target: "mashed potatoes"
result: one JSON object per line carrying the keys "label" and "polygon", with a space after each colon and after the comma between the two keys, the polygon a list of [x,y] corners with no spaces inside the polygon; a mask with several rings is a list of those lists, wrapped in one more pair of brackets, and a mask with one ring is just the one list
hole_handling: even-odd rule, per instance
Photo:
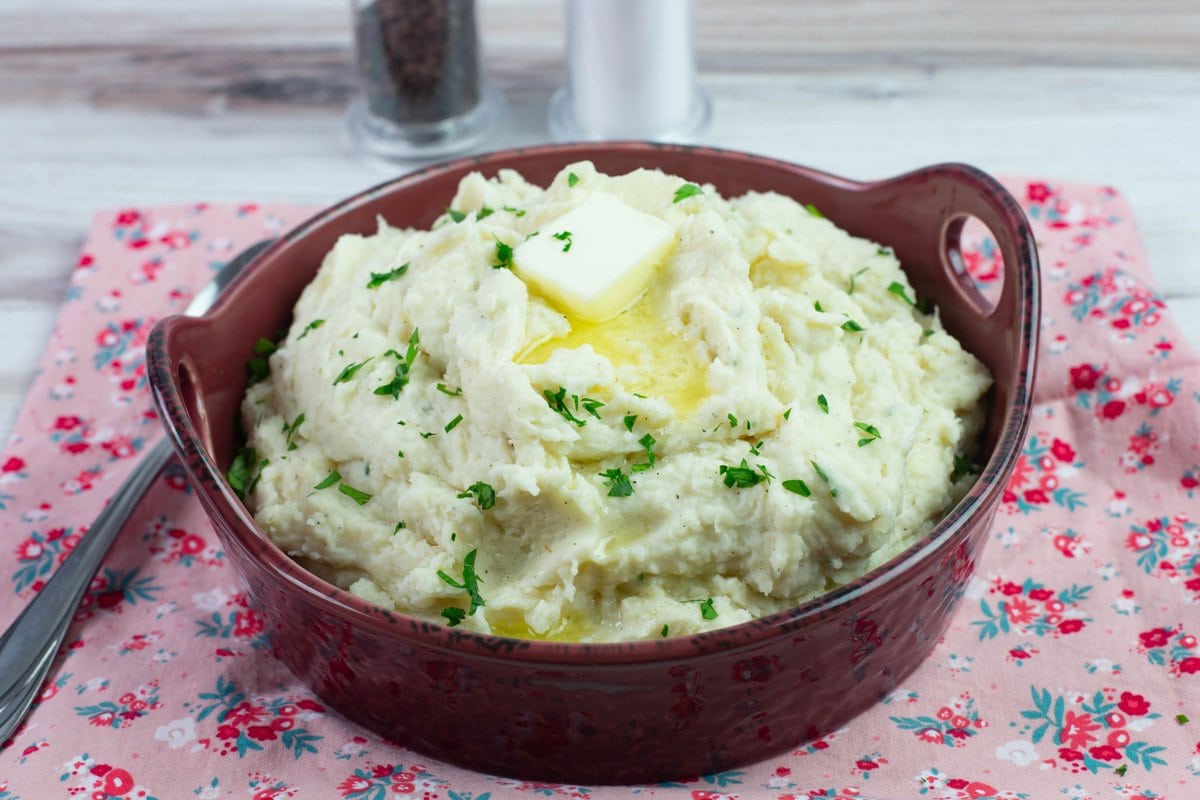
{"label": "mashed potatoes", "polygon": [[[333,582],[375,603],[478,631],[528,638],[610,641],[683,634],[730,625],[794,605],[855,578],[922,536],[968,487],[955,456],[970,451],[981,424],[980,400],[990,383],[984,368],[924,312],[891,250],[841,232],[815,209],[774,193],[723,199],[710,187],[679,191],[688,181],[652,170],[609,177],[582,161],[563,170],[546,190],[512,172],[464,178],[450,209],[429,232],[380,226],[375,236],[342,236],[296,305],[292,328],[270,359],[270,376],[249,388],[242,410],[255,465],[266,462],[247,487],[247,502],[262,527],[281,548]],[[561,312],[511,270],[511,251],[533,234],[549,235],[557,218],[599,191],[670,224],[677,240],[639,300],[614,320],[587,323]]]}

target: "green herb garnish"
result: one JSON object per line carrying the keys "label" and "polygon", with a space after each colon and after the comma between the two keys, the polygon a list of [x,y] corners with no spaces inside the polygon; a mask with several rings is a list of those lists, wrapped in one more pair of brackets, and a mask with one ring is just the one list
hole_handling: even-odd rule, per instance
{"label": "green herb garnish", "polygon": [[739,466],[720,465],[718,471],[722,478],[725,486],[729,488],[747,488],[752,487],[764,481],[769,481],[772,476],[765,466],[760,463],[757,470],[749,466],[746,460],[742,459]]}
{"label": "green herb garnish", "polygon": [[450,208],[446,212],[449,217],[456,223],[460,223],[466,219],[467,214]]}
{"label": "green herb garnish", "polygon": [[509,245],[496,238],[496,244],[495,251],[497,262],[491,266],[497,270],[503,268],[508,269],[512,269],[513,248]]}
{"label": "green herb garnish", "polygon": [[405,274],[409,266],[408,262],[387,272],[381,273],[370,273],[370,279],[367,285],[367,289],[373,289],[378,287],[384,283],[394,280]]}
{"label": "green herb garnish", "polygon": [[855,421],[852,425],[863,433],[863,437],[858,440],[857,445],[862,447],[881,438],[878,428],[865,422]]}
{"label": "green herb garnish", "polygon": [[861,332],[865,330],[859,323],[852,319],[847,319],[841,326],[842,329],[851,332]]}
{"label": "green herb garnish", "polygon": [[482,206],[479,210],[476,215],[476,219],[480,221],[486,218],[494,213],[494,210],[486,206]]}
{"label": "green herb garnish", "polygon": [[282,430],[287,434],[286,442],[288,451],[296,450],[297,446],[293,439],[299,428],[303,423],[305,419],[305,414],[301,413],[290,424],[285,423]]}
{"label": "green herb garnish", "polygon": [[572,172],[568,174],[567,182],[569,187],[574,187],[578,183],[580,179],[575,173]]}
{"label": "green herb garnish", "polygon": [[613,497],[627,497],[632,495],[633,489],[629,476],[624,473],[620,468],[611,468],[600,473],[600,477],[604,478],[604,485],[609,489],[608,496]]}
{"label": "green herb garnish", "polygon": [[638,417],[635,413],[630,415],[626,415],[623,419],[624,425],[626,427],[627,431],[632,432],[635,423]]}
{"label": "green herb garnish", "polygon": [[479,585],[480,581],[475,570],[476,549],[472,549],[464,558],[462,576],[461,581],[455,579],[439,569],[436,574],[443,582],[452,587],[465,590],[470,598],[470,607],[466,614],[473,615],[478,608],[487,605],[479,593]]}
{"label": "green herb garnish", "polygon": [[237,496],[244,500],[247,494],[252,493],[257,483],[261,477],[263,468],[269,464],[268,458],[259,460],[255,449],[251,447],[242,447],[235,455],[226,474],[227,480]]}
{"label": "green herb garnish", "polygon": [[564,246],[562,248],[562,252],[569,252],[573,244],[572,233],[565,230],[561,232],[553,235],[554,239],[565,242]]}
{"label": "green herb garnish", "polygon": [[814,301],[814,310],[820,313],[824,313],[824,310],[820,302],[821,301]]}
{"label": "green herb garnish", "polygon": [[438,382],[436,386],[437,391],[452,397],[462,396],[462,387],[451,390],[446,384]]}
{"label": "green herb garnish", "polygon": [[889,256],[893,254],[893,251],[890,247],[878,246],[876,250],[876,256]]}
{"label": "green herb garnish", "polygon": [[805,204],[805,208],[810,215],[819,218],[824,218],[824,215],[819,211],[815,205],[811,204]]}
{"label": "green herb garnish", "polygon": [[706,620],[711,620],[716,619],[718,615],[717,612],[713,606],[713,599],[710,597],[700,602],[700,610],[702,618]]}
{"label": "green herb garnish", "polygon": [[297,337],[297,342],[309,334],[310,332],[319,328],[325,324],[325,319],[315,319],[309,323],[303,330],[299,337]]}
{"label": "green herb garnish", "polygon": [[504,206],[503,210],[513,214],[519,218],[524,216],[527,211],[513,207],[508,206]]}
{"label": "green herb garnish", "polygon": [[1176,715],[1175,720],[1179,725],[1183,725],[1187,724],[1190,720],[1186,715],[1181,713]]}
{"label": "green herb garnish", "polygon": [[916,307],[916,302],[908,296],[906,288],[900,282],[891,282],[887,288],[887,291],[897,296],[910,306]]}
{"label": "green herb garnish", "polygon": [[[816,473],[827,486],[831,486],[831,482],[828,476],[817,462],[810,460],[810,464]],[[836,498],[838,493],[836,489],[830,487],[830,496]]]}
{"label": "green herb garnish", "polygon": [[800,479],[784,480],[781,484],[784,489],[804,497],[809,497],[811,492],[806,483]]}
{"label": "green herb garnish", "polygon": [[447,607],[441,611],[441,616],[447,620],[449,627],[455,627],[463,622],[468,614],[463,609],[456,607]]}
{"label": "green herb garnish", "polygon": [[468,487],[466,490],[456,495],[459,498],[464,498],[475,497],[478,505],[481,510],[487,510],[493,508],[495,501],[495,492],[492,486],[486,483],[480,482],[476,482]]}
{"label": "green herb garnish", "polygon": [[419,436],[424,439],[427,439],[437,435],[436,432],[420,432]]}
{"label": "green herb garnish", "polygon": [[586,420],[581,419],[575,416],[571,411],[566,402],[567,393],[565,387],[559,386],[557,391],[552,392],[548,389],[543,390],[543,395],[551,410],[563,417],[564,419],[581,427],[586,424]]}
{"label": "green herb garnish", "polygon": [[673,203],[677,203],[687,198],[694,196],[703,194],[701,187],[693,183],[685,183],[675,191]]}
{"label": "green herb garnish", "polygon": [[463,418],[462,414],[458,414],[450,421],[444,426],[444,432],[448,433],[456,427],[462,422]]}
{"label": "green herb garnish", "polygon": [[637,441],[645,450],[647,455],[647,462],[635,464],[631,465],[631,471],[636,473],[647,470],[653,467],[655,462],[655,456],[653,449],[656,443],[655,438],[649,433],[647,433]]}
{"label": "green herb garnish", "polygon": [[393,535],[397,534],[399,531],[407,528],[406,521],[402,520],[395,524]]}
{"label": "green herb garnish", "polygon": [[405,354],[401,356],[396,350],[390,349],[383,354],[393,356],[397,361],[392,380],[374,389],[374,394],[382,396],[389,395],[398,400],[400,391],[406,386],[410,379],[413,365],[418,352],[419,338],[419,329],[415,328],[410,336]]}
{"label": "green herb garnish", "polygon": [[856,287],[856,278],[864,273],[870,268],[864,267],[851,275],[847,294],[851,296],[854,292]]}
{"label": "green herb garnish", "polygon": [[922,334],[922,338],[927,338],[934,335],[935,331],[932,329],[925,329]]}
{"label": "green herb garnish", "polygon": [[339,484],[338,488],[339,492],[351,498],[360,506],[364,505],[371,499],[373,495],[359,490],[343,482]]}
{"label": "green herb garnish", "polygon": [[789,420],[792,409],[790,406],[788,409],[786,409],[782,416],[784,420]]}
{"label": "green herb garnish", "polygon": [[321,481],[313,487],[316,490],[322,490],[330,487],[340,481],[341,476],[338,470],[334,469]]}
{"label": "green herb garnish", "polygon": [[819,394],[816,401],[818,406],[825,414],[829,414],[829,408],[827,400],[824,394]]}
{"label": "green herb garnish", "polygon": [[660,630],[660,638],[664,638],[668,637],[669,631],[669,626],[665,623]]}
{"label": "green herb garnish", "polygon": [[337,385],[351,379],[359,369],[373,359],[373,357],[369,357],[361,362],[356,362],[346,365],[333,382],[333,385]]}
{"label": "green herb garnish", "polygon": [[601,419],[598,409],[607,405],[601,401],[591,398],[586,397],[580,398],[577,396],[573,395],[577,404],[581,404],[585,412],[598,419]]}
{"label": "green herb garnish", "polygon": [[979,473],[979,467],[966,459],[961,454],[955,453],[953,470],[950,477],[952,482],[956,482],[968,475]]}

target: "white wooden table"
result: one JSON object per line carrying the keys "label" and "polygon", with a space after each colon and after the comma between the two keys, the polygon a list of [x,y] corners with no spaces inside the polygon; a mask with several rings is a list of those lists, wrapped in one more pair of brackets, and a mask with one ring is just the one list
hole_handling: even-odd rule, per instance
{"label": "white wooden table", "polygon": [[[710,143],[769,154],[857,178],[882,177],[936,161],[962,160],[994,173],[1112,184],[1126,192],[1135,208],[1157,281],[1193,345],[1200,345],[1200,50],[1200,3],[1168,0],[1006,0],[858,0],[762,0],[756,4],[696,0],[696,40],[701,82],[714,103]],[[352,92],[349,4],[330,0],[173,0],[167,4],[127,0],[5,0],[0,7],[0,342],[0,443],[4,440],[34,372],[92,213],[101,208],[194,200],[330,202],[397,172],[355,159],[347,146],[342,111]],[[508,99],[508,118],[491,147],[545,140],[545,102],[562,80],[563,18],[560,0],[479,0],[486,72]]]}

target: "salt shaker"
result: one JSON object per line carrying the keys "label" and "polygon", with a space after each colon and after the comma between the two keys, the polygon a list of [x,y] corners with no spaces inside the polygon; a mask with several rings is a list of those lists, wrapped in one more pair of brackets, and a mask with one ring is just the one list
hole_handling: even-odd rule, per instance
{"label": "salt shaker", "polygon": [[479,143],[498,119],[501,102],[498,94],[482,82],[474,0],[353,0],[356,65],[360,92],[348,110],[348,122],[354,143],[367,154],[392,160],[411,161],[433,158],[469,149]]}
{"label": "salt shaker", "polygon": [[707,96],[697,87],[692,39],[691,0],[567,0],[567,83],[551,100],[547,116],[551,134],[556,140],[631,138],[673,141],[694,140],[706,130],[712,113]]}

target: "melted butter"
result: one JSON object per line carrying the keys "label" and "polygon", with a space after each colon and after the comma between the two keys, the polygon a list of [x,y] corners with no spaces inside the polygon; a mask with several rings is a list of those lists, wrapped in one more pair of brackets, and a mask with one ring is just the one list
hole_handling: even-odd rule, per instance
{"label": "melted butter", "polygon": [[493,634],[512,638],[545,641],[579,641],[594,637],[597,629],[595,625],[575,615],[569,613],[548,630],[543,632],[534,631],[527,623],[524,617],[515,611],[505,610],[489,613],[488,620]]}
{"label": "melted butter", "polygon": [[588,345],[613,364],[617,371],[617,380],[627,391],[667,401],[680,419],[690,417],[707,395],[707,363],[698,356],[696,346],[682,337],[668,331],[662,320],[663,303],[657,291],[644,294],[635,304],[615,318],[601,322],[588,322],[566,314],[571,329],[566,335],[535,343],[518,356],[517,363],[542,364],[558,349],[573,349]]}

